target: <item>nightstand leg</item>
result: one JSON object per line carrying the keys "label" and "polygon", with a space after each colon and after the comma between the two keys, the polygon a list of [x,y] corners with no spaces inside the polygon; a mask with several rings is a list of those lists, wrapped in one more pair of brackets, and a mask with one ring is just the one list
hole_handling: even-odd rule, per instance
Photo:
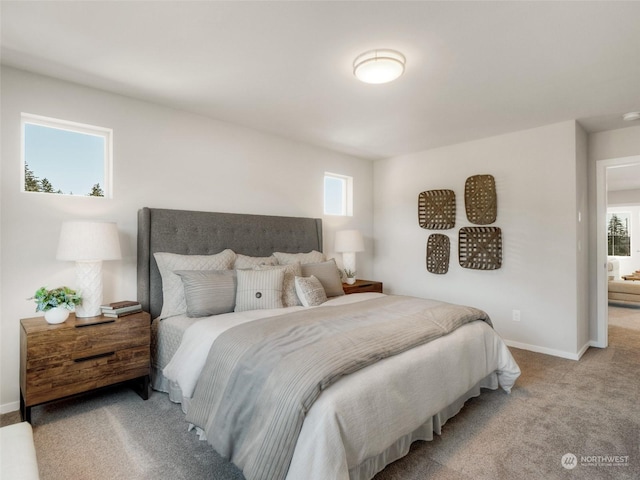
{"label": "nightstand leg", "polygon": [[27,421],[25,422],[31,423],[31,408],[33,407],[27,407],[23,396],[21,391],[20,396],[20,409],[21,417],[22,421]]}
{"label": "nightstand leg", "polygon": [[143,400],[147,400],[149,397],[149,375],[145,375],[145,376],[137,378],[135,381],[134,388],[136,392]]}

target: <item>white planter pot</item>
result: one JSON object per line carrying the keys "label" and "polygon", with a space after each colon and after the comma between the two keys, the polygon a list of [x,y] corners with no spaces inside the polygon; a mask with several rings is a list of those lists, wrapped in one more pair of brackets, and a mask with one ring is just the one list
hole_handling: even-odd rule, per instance
{"label": "white planter pot", "polygon": [[354,284],[356,282],[356,278],[352,278],[348,277],[346,281],[347,284],[350,285]]}
{"label": "white planter pot", "polygon": [[46,311],[45,312],[45,320],[50,324],[56,324],[63,323],[69,316],[70,312],[68,309],[61,307],[55,307],[51,309]]}

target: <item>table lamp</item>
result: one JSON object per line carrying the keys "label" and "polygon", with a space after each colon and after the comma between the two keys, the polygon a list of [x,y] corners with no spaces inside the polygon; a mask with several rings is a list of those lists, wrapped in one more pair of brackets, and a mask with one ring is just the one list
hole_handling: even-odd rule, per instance
{"label": "table lamp", "polygon": [[362,233],[358,230],[344,230],[336,232],[335,243],[335,251],[343,254],[343,264],[345,272],[349,271],[355,274],[356,270],[356,252],[364,252],[364,243]]}
{"label": "table lamp", "polygon": [[82,305],[75,308],[76,316],[81,318],[101,315],[101,308],[103,291],[102,274],[102,260],[116,260],[121,258],[121,253],[117,227],[116,223],[104,222],[76,221],[63,221],[56,258],[59,260],[76,261],[76,273],[77,293],[82,297]]}

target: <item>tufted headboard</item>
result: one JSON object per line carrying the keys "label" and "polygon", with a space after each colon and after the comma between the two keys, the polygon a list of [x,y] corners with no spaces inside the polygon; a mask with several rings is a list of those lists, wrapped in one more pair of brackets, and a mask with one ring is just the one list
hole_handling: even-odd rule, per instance
{"label": "tufted headboard", "polygon": [[137,296],[144,309],[151,313],[152,318],[159,316],[162,306],[162,282],[153,254],[157,252],[168,252],[182,254],[213,254],[229,248],[237,253],[253,256],[268,256],[277,251],[290,253],[307,252],[313,250],[322,251],[322,219],[191,211],[149,208],[145,207],[138,211],[137,265]]}

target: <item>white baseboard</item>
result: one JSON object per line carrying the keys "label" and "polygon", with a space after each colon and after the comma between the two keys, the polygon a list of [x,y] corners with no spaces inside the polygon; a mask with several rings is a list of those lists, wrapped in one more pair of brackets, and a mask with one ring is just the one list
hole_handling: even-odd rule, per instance
{"label": "white baseboard", "polygon": [[17,401],[16,402],[12,402],[5,404],[0,405],[0,414],[10,413],[16,411],[20,410],[20,403],[21,402]]}
{"label": "white baseboard", "polygon": [[505,344],[508,346],[526,350],[558,357],[573,360],[579,360],[584,353],[591,346],[591,343],[587,343],[581,348],[579,352],[575,353],[567,352],[559,350],[542,347],[536,345],[532,345],[513,341],[505,340]]}

